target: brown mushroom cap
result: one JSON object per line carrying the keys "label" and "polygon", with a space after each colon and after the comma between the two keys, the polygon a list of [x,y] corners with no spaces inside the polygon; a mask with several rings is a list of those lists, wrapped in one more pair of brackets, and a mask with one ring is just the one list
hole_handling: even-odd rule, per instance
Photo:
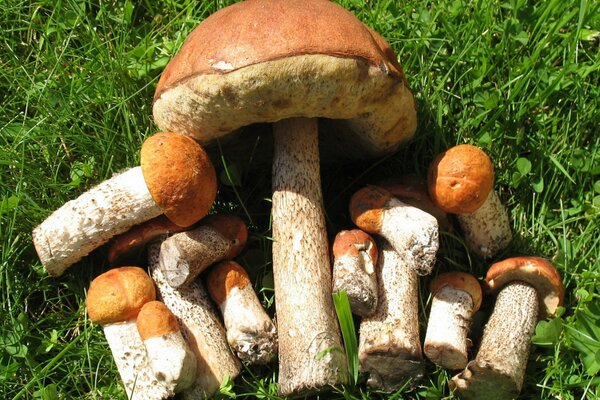
{"label": "brown mushroom cap", "polygon": [[166,67],[158,83],[154,98],[153,115],[159,127],[193,136],[204,144],[244,126],[259,122],[273,122],[292,117],[320,117],[345,121],[336,125],[344,142],[349,136],[360,141],[363,146],[354,146],[358,150],[373,154],[392,151],[402,142],[412,137],[416,129],[416,106],[402,69],[388,44],[347,10],[332,2],[324,0],[291,1],[287,0],[251,0],[234,4],[218,11],[207,18],[190,34],[180,51]]}
{"label": "brown mushroom cap", "polygon": [[485,152],[475,146],[463,144],[453,147],[438,155],[431,164],[428,173],[428,188],[432,201],[440,208],[449,213],[460,214],[471,213],[480,208],[487,198],[491,190],[493,190],[494,174],[493,166],[490,159]]}
{"label": "brown mushroom cap", "polygon": [[368,186],[356,192],[351,198],[349,208],[351,219],[361,229],[369,233],[379,233],[382,229],[384,206],[393,196],[385,189],[375,186]]}
{"label": "brown mushroom cap", "polygon": [[218,304],[223,303],[232,289],[237,287],[242,288],[252,283],[245,269],[237,263],[233,261],[223,261],[215,266],[208,275],[207,280],[207,289],[212,299]]}
{"label": "brown mushroom cap", "polygon": [[171,132],[164,132],[153,135],[144,141],[141,151],[141,166],[145,181],[152,197],[169,219],[179,226],[188,227],[207,215],[215,199],[217,187],[215,170],[208,156],[199,144],[189,137]]}
{"label": "brown mushroom cap", "polygon": [[489,268],[485,280],[489,289],[495,292],[501,290],[503,286],[512,281],[522,281],[534,287],[538,294],[540,301],[540,316],[553,315],[558,307],[562,305],[565,291],[560,275],[548,260],[538,257],[514,257],[494,264]]}
{"label": "brown mushroom cap", "polygon": [[142,340],[143,340],[181,331],[177,320],[175,316],[168,308],[165,304],[159,301],[152,301],[145,304],[141,309],[136,319],[137,328]]}
{"label": "brown mushroom cap", "polygon": [[482,291],[481,286],[475,277],[467,273],[457,271],[439,274],[430,284],[430,291],[433,296],[441,289],[446,286],[450,286],[456,289],[468,293],[472,299],[473,305],[473,312],[476,312],[480,308],[482,300]]}
{"label": "brown mushroom cap", "polygon": [[156,295],[154,282],[144,270],[138,267],[120,267],[108,271],[98,276],[92,281],[88,290],[86,304],[89,316],[92,322],[103,325],[110,323],[127,321],[135,318],[144,304],[155,299]]}
{"label": "brown mushroom cap", "polygon": [[335,259],[343,257],[358,257],[359,251],[366,250],[369,256],[372,261],[373,265],[377,265],[378,253],[377,246],[375,240],[370,235],[359,229],[354,229],[352,230],[343,230],[337,234],[334,240],[332,252]]}

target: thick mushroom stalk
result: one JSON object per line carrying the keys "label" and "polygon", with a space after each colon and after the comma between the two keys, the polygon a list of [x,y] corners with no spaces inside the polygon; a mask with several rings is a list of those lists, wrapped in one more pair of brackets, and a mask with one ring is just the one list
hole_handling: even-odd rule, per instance
{"label": "thick mushroom stalk", "polygon": [[376,270],[378,251],[375,241],[371,236],[359,229],[341,231],[336,235],[333,245],[333,293],[346,291],[351,310],[355,315],[366,316],[371,314],[376,310],[378,301],[378,290]]}
{"label": "thick mushroom stalk", "polygon": [[164,213],[175,223],[181,226],[191,225],[207,214],[216,196],[216,177],[214,169],[204,150],[193,140],[188,137],[172,133],[159,133],[145,140],[141,152],[141,167],[135,167],[115,176],[84,193],[76,199],[68,202],[53,213],[33,230],[33,241],[40,260],[49,274],[56,276],[61,275],[66,269],[115,236],[128,230],[133,226],[158,216]]}
{"label": "thick mushroom stalk", "polygon": [[471,275],[461,272],[449,272],[438,276],[432,282],[430,291],[432,295],[431,309],[424,344],[424,352],[427,358],[438,366],[449,369],[460,369],[465,367],[468,361],[468,351],[470,344],[468,337],[472,316],[480,307],[482,296],[481,288],[477,280]]}
{"label": "thick mushroom stalk", "polygon": [[158,266],[160,243],[151,243],[148,248],[149,266],[152,276],[159,292],[160,298],[176,317],[179,323],[183,337],[185,338],[196,357],[196,379],[190,388],[183,390],[182,395],[183,399],[190,400],[209,398],[214,395],[226,378],[235,379],[241,370],[241,363],[232,353],[227,342],[226,335],[203,284],[197,280],[177,289],[169,285]]}
{"label": "thick mushroom stalk", "polygon": [[480,149],[471,145],[458,145],[437,156],[430,166],[428,174],[428,186],[431,197],[435,204],[446,212],[457,214],[459,222],[465,235],[465,240],[469,248],[484,258],[491,258],[508,245],[512,239],[512,235],[508,213],[493,188],[494,180],[494,171],[490,158]]}
{"label": "thick mushroom stalk", "polygon": [[160,400],[165,399],[173,395],[174,391],[158,380],[152,371],[146,349],[138,331],[136,323],[137,316],[143,305],[155,299],[155,289],[152,280],[142,268],[132,267],[121,267],[107,272],[96,277],[91,283],[88,291],[86,303],[89,316],[93,323],[101,324],[129,400]]}
{"label": "thick mushroom stalk", "polygon": [[360,324],[358,354],[361,372],[367,374],[367,384],[371,387],[389,392],[398,389],[409,381],[420,379],[425,371],[419,334],[418,303],[418,276],[415,270],[415,259],[408,253],[399,254],[386,240],[378,240],[379,255],[377,269],[379,292],[378,306],[374,314],[363,318]]}
{"label": "thick mushroom stalk", "polygon": [[225,261],[218,264],[211,270],[207,280],[207,288],[211,297],[218,305],[221,311],[227,333],[227,340],[237,356],[243,361],[249,364],[264,363],[270,362],[277,353],[277,333],[275,325],[262,306],[252,286],[249,276],[243,267],[234,261]]}
{"label": "thick mushroom stalk", "polygon": [[492,290],[499,291],[493,311],[487,324],[475,360],[469,362],[464,371],[452,378],[449,385],[461,399],[511,399],[517,397],[522,387],[529,354],[530,343],[539,316],[552,315],[563,301],[564,289],[559,274],[547,260],[535,257],[518,257],[505,260],[491,266],[486,277],[486,282]]}
{"label": "thick mushroom stalk", "polygon": [[175,234],[163,241],[161,247],[159,261],[159,266],[165,279],[172,287],[177,288],[191,282],[203,271],[211,265],[220,260],[230,260],[237,256],[246,244],[247,238],[247,229],[245,223],[238,217],[231,215],[212,215],[202,221],[200,226],[192,230]]}

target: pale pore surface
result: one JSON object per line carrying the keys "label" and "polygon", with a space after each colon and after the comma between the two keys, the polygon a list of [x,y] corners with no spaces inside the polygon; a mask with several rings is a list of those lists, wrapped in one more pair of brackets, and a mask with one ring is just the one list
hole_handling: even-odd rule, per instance
{"label": "pale pore surface", "polygon": [[140,167],[135,167],[113,177],[82,194],[77,198],[66,203],[52,214],[33,231],[33,241],[41,261],[48,273],[55,276],[61,275],[66,269],[115,236],[128,230],[133,226],[160,215],[162,212],[152,199],[144,180]]}
{"label": "pale pore surface", "polygon": [[379,67],[369,66],[361,60],[323,55],[299,55],[257,64],[224,74],[200,75],[185,80],[161,94],[154,104],[153,113],[155,121],[161,129],[184,133],[192,136],[205,144],[238,128],[259,122],[273,122],[292,117],[320,117],[345,120],[345,128],[338,129],[342,140],[357,142],[357,146],[369,154],[393,151],[399,144],[411,138],[416,128],[415,105],[409,89],[399,79],[390,77],[385,66]]}
{"label": "pale pore surface", "polygon": [[460,369],[466,366],[468,359],[467,351],[469,346],[468,335],[473,308],[472,297],[467,293],[449,286],[445,286],[437,292],[433,298],[428,323],[424,346],[424,352],[428,359],[441,367],[451,369]]}
{"label": "pale pore surface", "polygon": [[157,380],[149,364],[145,346],[138,332],[136,320],[119,323],[108,324],[103,327],[104,333],[111,350],[116,365],[127,394],[130,400],[161,400],[172,396],[174,392]]}
{"label": "pale pore surface", "polygon": [[156,378],[171,390],[176,393],[191,386],[195,380],[196,366],[196,359],[183,337],[180,331],[178,331],[155,337],[146,339],[143,344],[145,344],[150,366]]}
{"label": "pale pore surface", "polygon": [[366,250],[359,250],[357,257],[347,256],[339,257],[334,260],[333,271],[333,293],[345,291],[349,301],[352,313],[361,316],[366,316],[371,314],[376,310],[378,297],[377,278],[373,261]]}
{"label": "pale pore surface", "polygon": [[458,215],[458,219],[465,235],[465,240],[470,249],[471,249],[484,258],[491,258],[498,252],[508,246],[512,238],[509,217],[506,209],[501,202],[496,192],[493,189],[486,200],[480,208],[473,213]]}

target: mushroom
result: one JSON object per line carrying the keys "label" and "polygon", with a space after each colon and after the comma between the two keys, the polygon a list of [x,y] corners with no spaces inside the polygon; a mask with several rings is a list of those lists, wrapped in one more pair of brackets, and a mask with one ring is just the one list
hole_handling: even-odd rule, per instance
{"label": "mushroom", "polygon": [[150,301],[141,308],[136,321],[138,331],[145,346],[150,366],[157,379],[175,393],[179,392],[191,386],[195,380],[196,366],[196,359],[182,335],[176,318],[163,302],[157,301]]}
{"label": "mushroom", "polygon": [[152,280],[143,269],[136,267],[122,267],[110,270],[98,276],[92,281],[88,290],[86,304],[89,316],[92,322],[101,325],[129,399],[149,399],[156,400],[165,399],[175,393],[157,379],[150,367],[144,344],[138,332],[136,321],[139,312],[143,305],[154,300],[156,294],[154,284]]}
{"label": "mushroom", "polygon": [[430,290],[432,297],[431,309],[424,344],[424,352],[427,358],[438,366],[449,369],[462,369],[467,365],[468,359],[467,351],[470,344],[468,337],[472,315],[479,309],[482,299],[482,291],[479,282],[470,274],[456,271],[438,275],[431,283]]}
{"label": "mushroom", "polygon": [[[320,181],[317,117],[327,118],[323,125],[333,125],[338,136],[329,138],[337,151],[372,156],[392,152],[403,142],[411,138],[416,130],[416,113],[415,102],[396,56],[384,40],[341,6],[325,0],[294,2],[282,0],[254,0],[234,4],[211,15],[192,32],[179,52],[167,66],[158,83],[154,98],[153,115],[158,126],[193,136],[204,144],[245,126],[261,122],[274,122],[274,144],[272,213],[273,264],[279,338],[279,390],[281,395],[306,394],[347,380],[346,362],[342,349],[341,339],[331,296],[331,271]],[[353,138],[352,145],[343,144]]]}
{"label": "mushroom", "polygon": [[203,271],[209,266],[220,260],[230,260],[237,256],[246,244],[247,236],[247,229],[245,223],[238,217],[231,215],[213,215],[204,219],[199,227],[192,230],[175,234],[163,241],[160,249],[159,266],[165,279],[172,287],[177,288],[191,282]]}
{"label": "mushroom", "polygon": [[435,262],[435,258],[439,245],[437,220],[429,214],[415,207],[410,206],[393,197],[390,193],[380,187],[368,186],[356,192],[350,200],[350,214],[353,222],[364,231],[384,237],[396,250],[400,255],[414,270],[418,275],[427,275],[431,272]]}
{"label": "mushroom", "polygon": [[114,236],[163,213],[177,225],[186,226],[193,224],[207,214],[216,196],[216,175],[210,160],[198,143],[188,137],[172,133],[159,133],[145,140],[141,150],[141,167],[132,168],[111,178],[63,205],[33,230],[33,242],[43,266],[50,275],[59,276],[69,267]]}
{"label": "mushroom", "polygon": [[374,313],[377,306],[378,292],[377,277],[375,272],[376,268],[378,253],[375,241],[371,236],[359,229],[343,230],[336,235],[333,245],[333,293],[346,291],[351,310],[355,315],[366,316]]}
{"label": "mushroom", "polygon": [[185,286],[174,288],[167,283],[161,270],[158,266],[159,261],[160,241],[148,245],[149,270],[159,292],[159,297],[172,312],[178,320],[182,334],[196,357],[197,364],[195,380],[191,387],[182,391],[182,399],[187,400],[194,400],[200,398],[209,398],[215,395],[222,383],[227,379],[235,380],[241,369],[241,364],[231,351],[227,342],[226,335],[204,286],[198,279]]}
{"label": "mushroom", "polygon": [[553,315],[564,299],[564,288],[559,274],[549,261],[536,257],[515,257],[493,264],[488,271],[485,280],[490,290],[498,293],[492,314],[486,325],[478,352],[474,360],[469,362],[464,370],[449,382],[450,386],[461,399],[512,399],[520,393],[524,378],[531,340],[538,318]]}
{"label": "mushroom", "polygon": [[379,289],[379,300],[375,313],[362,319],[359,328],[359,341],[358,354],[361,372],[367,375],[367,384],[372,388],[389,392],[396,390],[411,381],[420,379],[425,371],[419,334],[418,304],[419,298],[418,290],[419,282],[413,265],[416,261],[407,254],[399,254],[388,241],[381,239],[376,242],[380,251],[376,271]]}
{"label": "mushroom", "polygon": [[428,173],[428,184],[429,192],[433,201],[438,207],[447,212],[457,214],[460,225],[463,229],[468,247],[484,258],[491,258],[508,245],[512,239],[509,217],[496,192],[493,188],[494,180],[494,171],[491,161],[485,152],[475,146],[463,144],[451,148],[437,156],[431,164]]}
{"label": "mushroom", "polygon": [[270,362],[277,355],[277,334],[275,325],[262,306],[253,288],[249,277],[245,269],[239,264],[233,261],[225,261],[216,265],[210,272],[207,278],[207,288],[211,297],[218,305],[223,316],[228,342],[238,357],[249,364],[264,363]]}

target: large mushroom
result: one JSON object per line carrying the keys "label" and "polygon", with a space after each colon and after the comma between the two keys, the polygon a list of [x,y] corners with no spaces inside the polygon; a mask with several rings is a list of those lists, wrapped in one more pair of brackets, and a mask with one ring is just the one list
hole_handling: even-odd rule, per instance
{"label": "large mushroom", "polygon": [[450,386],[461,399],[487,399],[508,400],[516,397],[521,391],[528,359],[530,343],[538,319],[553,315],[562,303],[564,296],[564,287],[559,274],[548,260],[537,257],[515,257],[493,264],[489,269],[485,280],[491,290],[498,293],[493,312],[485,328],[479,349],[474,360],[469,362],[464,370],[449,382]]}
{"label": "large mushroom", "polygon": [[134,226],[163,214],[178,226],[190,226],[207,214],[216,196],[216,177],[213,165],[202,147],[189,137],[165,131],[152,136],[145,141],[141,150],[141,166],[132,168],[111,178],[63,205],[33,230],[33,242],[41,262],[48,273],[55,276],[61,275],[66,269],[115,236],[124,232]]}
{"label": "large mushroom", "polygon": [[177,55],[166,68],[158,84],[154,98],[153,115],[158,126],[193,136],[202,143],[208,143],[248,125],[261,122],[273,122],[275,148],[273,166],[273,264],[280,351],[279,390],[282,395],[309,393],[319,388],[344,382],[347,378],[344,351],[331,351],[342,347],[331,295],[331,273],[320,182],[319,138],[317,117],[327,119],[323,125],[333,126],[337,136],[330,137],[338,153],[345,151],[373,156],[394,151],[399,144],[411,138],[417,128],[415,103],[402,70],[391,48],[381,37],[340,6],[325,0],[292,1],[284,0],[250,0],[227,7],[210,16],[192,32]]}

